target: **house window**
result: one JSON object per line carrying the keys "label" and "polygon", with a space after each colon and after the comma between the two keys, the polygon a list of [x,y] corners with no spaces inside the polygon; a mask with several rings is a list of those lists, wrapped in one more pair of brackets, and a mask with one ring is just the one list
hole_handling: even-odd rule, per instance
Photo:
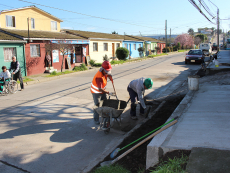
{"label": "house window", "polygon": [[150,50],[150,44],[147,45],[148,50]]}
{"label": "house window", "polygon": [[98,43],[97,42],[93,42],[93,51],[98,51]]}
{"label": "house window", "polygon": [[139,44],[139,49],[141,46],[141,44]]}
{"label": "house window", "polygon": [[126,42],[124,45],[124,46],[127,50],[128,48],[128,46]]}
{"label": "house window", "polygon": [[120,43],[117,43],[116,45],[116,49],[120,47]]}
{"label": "house window", "polygon": [[6,48],[2,49],[4,50],[4,61],[12,61],[12,57],[15,56],[16,56],[16,48],[14,47],[12,48]]}
{"label": "house window", "polygon": [[136,45],[135,43],[133,49],[136,50]]}
{"label": "house window", "polygon": [[104,43],[103,46],[104,44],[104,51],[108,51],[108,43]]}
{"label": "house window", "polygon": [[33,18],[31,18],[31,29],[35,29],[35,19]]}
{"label": "house window", "polygon": [[40,44],[31,44],[30,47],[30,53],[31,57],[40,57]]}
{"label": "house window", "polygon": [[57,22],[55,21],[51,21],[51,30],[57,30]]}
{"label": "house window", "polygon": [[15,27],[16,26],[15,21],[15,16],[6,15],[6,26],[9,27]]}

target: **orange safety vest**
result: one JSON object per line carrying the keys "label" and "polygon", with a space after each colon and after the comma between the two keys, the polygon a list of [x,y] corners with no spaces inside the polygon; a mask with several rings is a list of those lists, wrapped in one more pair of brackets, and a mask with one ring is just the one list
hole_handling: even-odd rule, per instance
{"label": "orange safety vest", "polygon": [[98,71],[94,77],[92,82],[91,85],[91,90],[90,88],[92,94],[93,93],[97,93],[101,94],[104,92],[99,91],[99,87],[98,89],[96,81],[97,78],[101,78],[103,82],[102,85],[102,89],[105,89],[107,84],[107,75],[104,76],[102,72]]}

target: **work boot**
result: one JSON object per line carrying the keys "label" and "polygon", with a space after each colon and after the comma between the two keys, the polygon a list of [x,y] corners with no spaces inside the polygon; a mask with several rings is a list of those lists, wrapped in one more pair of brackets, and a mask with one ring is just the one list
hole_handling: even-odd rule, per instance
{"label": "work boot", "polygon": [[104,120],[102,130],[107,130],[108,129],[108,125],[109,121],[108,123],[109,119],[110,118],[104,118]]}
{"label": "work boot", "polygon": [[98,125],[100,124],[99,120],[94,120],[94,122],[97,126]]}
{"label": "work boot", "polygon": [[132,116],[130,117],[134,120],[138,120],[137,116]]}

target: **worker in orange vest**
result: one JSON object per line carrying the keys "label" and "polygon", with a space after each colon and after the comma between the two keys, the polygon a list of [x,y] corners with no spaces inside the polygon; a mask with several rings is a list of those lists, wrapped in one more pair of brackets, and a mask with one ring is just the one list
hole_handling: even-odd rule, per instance
{"label": "worker in orange vest", "polygon": [[[91,85],[91,89],[90,89],[92,94],[95,106],[99,106],[99,104],[101,100],[105,100],[107,99],[106,94],[112,95],[116,95],[115,94],[114,92],[110,92],[106,90],[107,80],[107,76],[113,83],[113,80],[111,74],[112,67],[109,61],[105,61],[102,63],[102,67],[99,70],[94,77]],[[99,119],[99,115],[94,109],[94,120],[95,124],[99,125],[100,124]]]}

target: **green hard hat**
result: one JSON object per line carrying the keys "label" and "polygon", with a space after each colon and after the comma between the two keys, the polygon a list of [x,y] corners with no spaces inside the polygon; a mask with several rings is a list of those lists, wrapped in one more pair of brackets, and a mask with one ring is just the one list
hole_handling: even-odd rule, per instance
{"label": "green hard hat", "polygon": [[144,84],[146,87],[148,89],[152,88],[153,82],[151,78],[146,78],[144,82]]}

